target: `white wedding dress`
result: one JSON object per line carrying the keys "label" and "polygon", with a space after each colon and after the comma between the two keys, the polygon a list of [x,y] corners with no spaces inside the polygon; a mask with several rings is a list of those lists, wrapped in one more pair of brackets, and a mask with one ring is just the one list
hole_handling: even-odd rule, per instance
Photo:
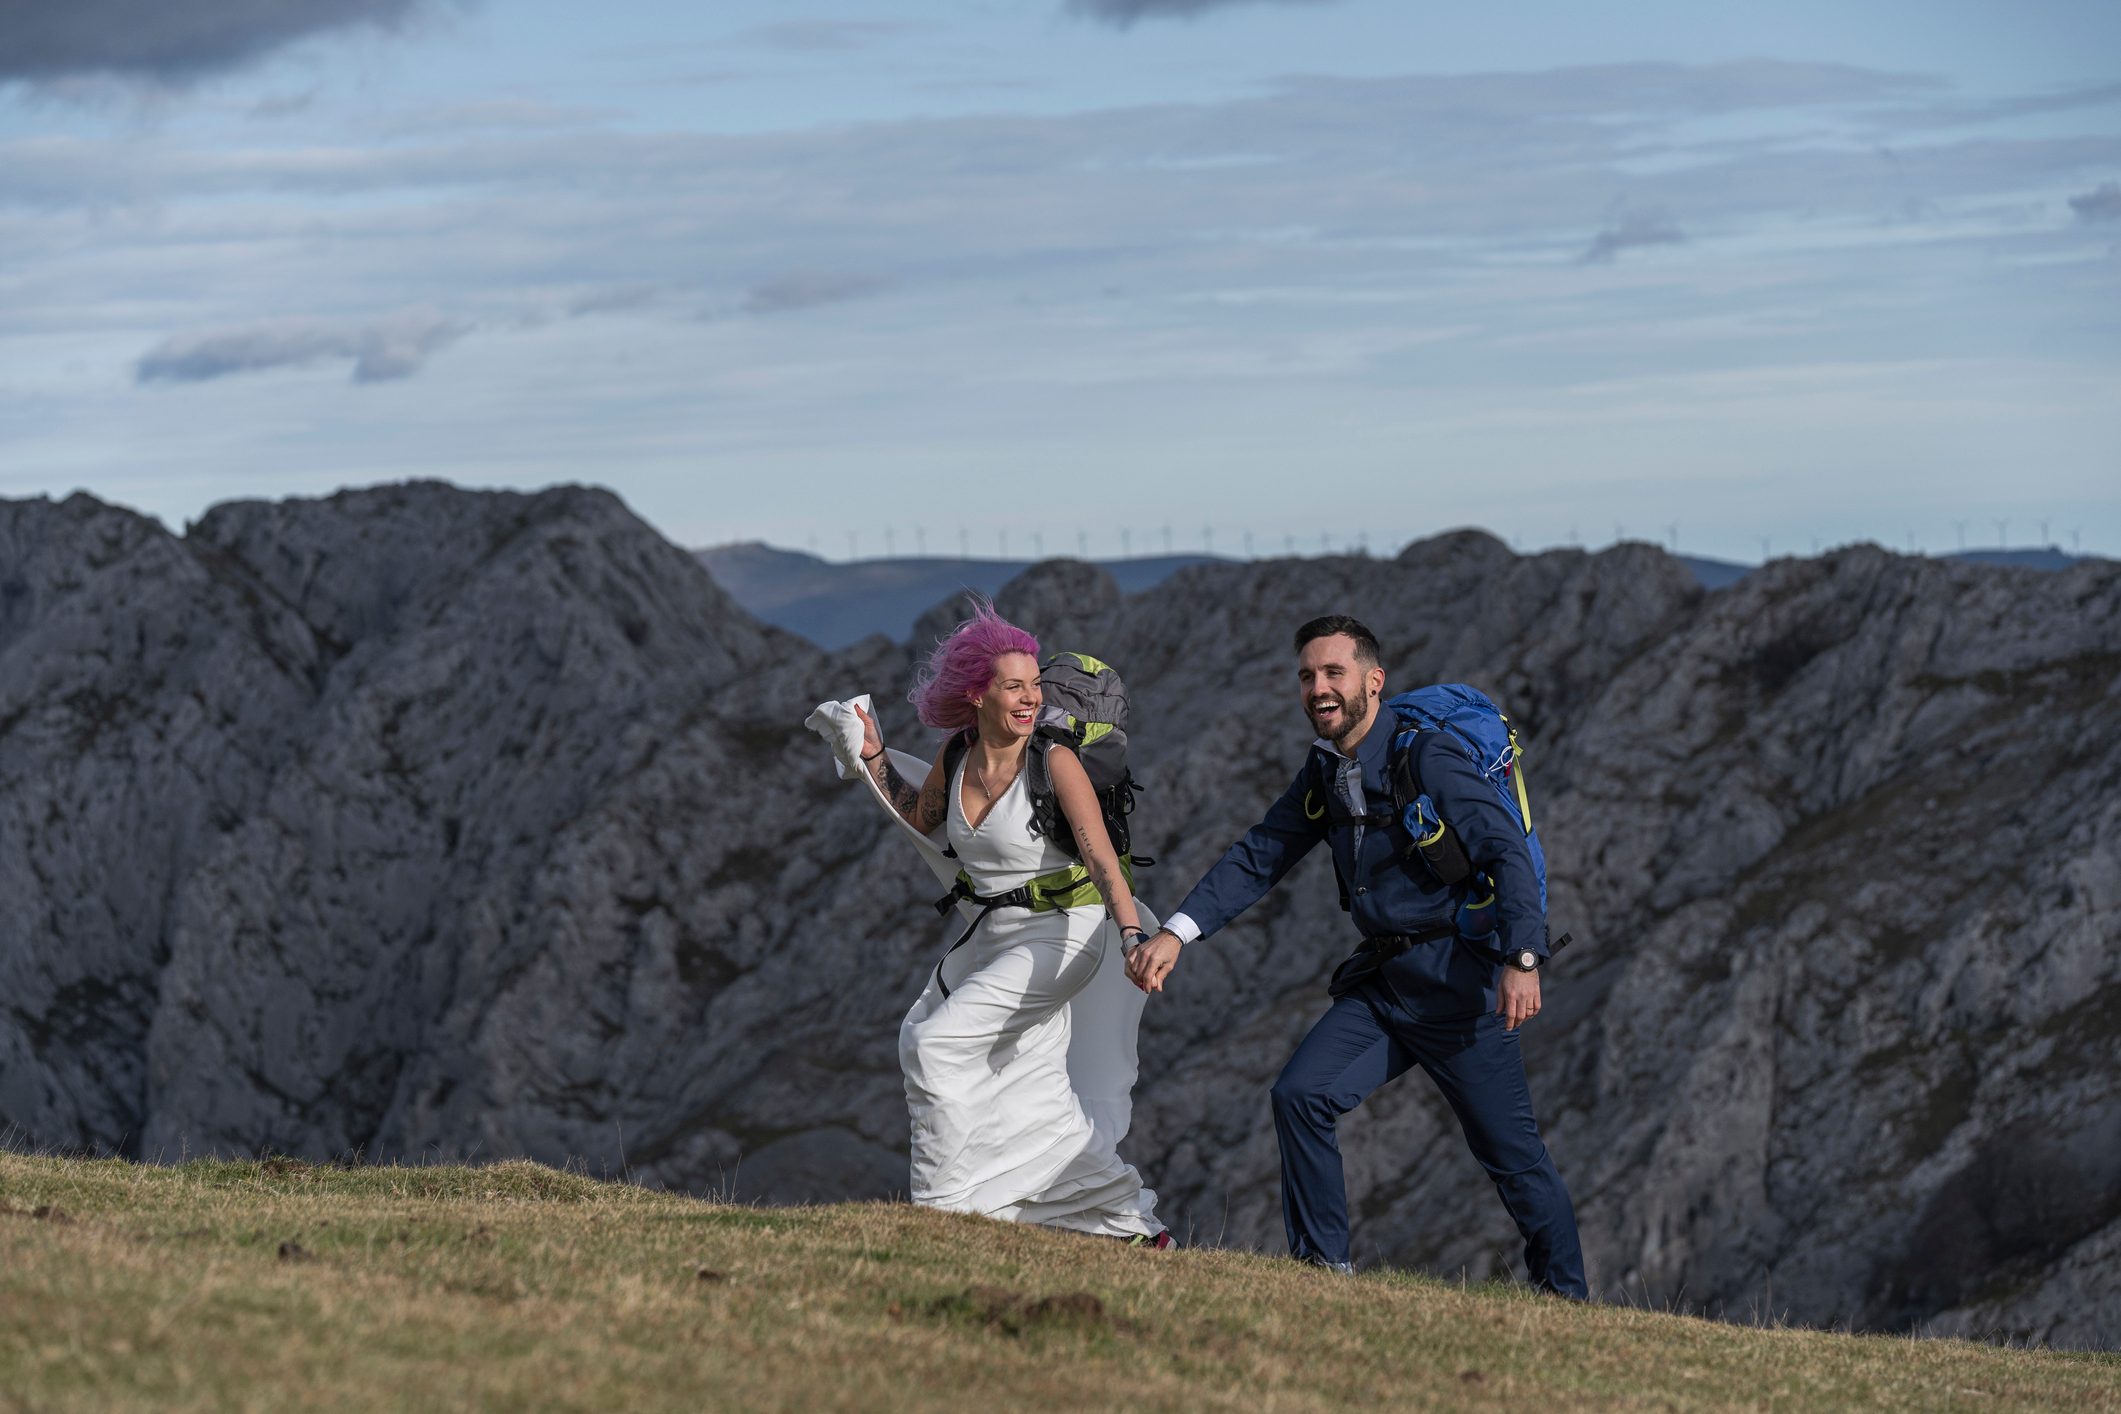
{"label": "white wedding dress", "polygon": [[[1129,1128],[1142,993],[1125,979],[1117,929],[1100,905],[1044,912],[997,909],[935,970],[901,1024],[899,1046],[911,1121],[911,1198],[924,1205],[1113,1236],[1156,1235],[1155,1196],[1115,1150]],[[947,830],[955,861],[902,821],[858,764],[862,730],[850,703],[826,703],[808,721],[834,745],[844,775],[858,774],[940,880],[951,881],[962,866],[978,894],[994,895],[1074,862],[1053,844],[1029,832],[1030,799],[1021,775],[974,830],[962,810],[962,764],[951,780]],[[924,780],[928,764],[894,751],[894,764],[904,779]],[[956,938],[977,911],[967,907],[945,936]],[[1143,925],[1154,930],[1156,918],[1140,904]]]}

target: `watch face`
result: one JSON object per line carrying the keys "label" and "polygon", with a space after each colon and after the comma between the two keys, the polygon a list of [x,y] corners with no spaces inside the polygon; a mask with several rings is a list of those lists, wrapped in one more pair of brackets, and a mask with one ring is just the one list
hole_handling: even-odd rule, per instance
{"label": "watch face", "polygon": [[1523,970],[1535,970],[1537,963],[1536,954],[1527,950],[1517,954],[1516,965]]}

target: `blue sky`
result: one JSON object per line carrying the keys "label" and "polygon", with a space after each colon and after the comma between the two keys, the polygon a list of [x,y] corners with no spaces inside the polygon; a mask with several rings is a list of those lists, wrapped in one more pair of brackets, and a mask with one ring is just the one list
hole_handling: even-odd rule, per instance
{"label": "blue sky", "polygon": [[1744,560],[1860,538],[1933,550],[2006,541],[2121,550],[2121,5],[2046,3],[1527,4],[1458,10],[1367,0],[1032,0],[1007,3],[604,5],[406,0],[188,0],[42,0],[10,11],[0,35],[0,496],[90,491],[180,524],[214,502],[434,475],[469,485],[606,484],[681,544],[760,538],[841,556],[912,551],[1163,548],[1315,552],[1482,523],[1527,548],[1629,535]]}

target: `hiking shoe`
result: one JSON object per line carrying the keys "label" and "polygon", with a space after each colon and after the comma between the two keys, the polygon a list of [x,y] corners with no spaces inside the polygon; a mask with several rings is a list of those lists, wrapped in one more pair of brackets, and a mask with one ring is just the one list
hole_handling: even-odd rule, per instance
{"label": "hiking shoe", "polygon": [[1344,1275],[1354,1275],[1355,1269],[1352,1262],[1332,1262],[1314,1254],[1308,1254],[1296,1259],[1301,1263]]}
{"label": "hiking shoe", "polygon": [[1127,1240],[1126,1245],[1132,1248],[1140,1248],[1158,1250],[1178,1250],[1179,1244],[1167,1228],[1153,1236],[1137,1234]]}

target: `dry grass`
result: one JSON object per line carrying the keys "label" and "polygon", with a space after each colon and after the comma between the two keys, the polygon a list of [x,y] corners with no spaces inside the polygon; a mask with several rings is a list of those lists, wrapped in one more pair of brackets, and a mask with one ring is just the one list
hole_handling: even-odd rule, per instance
{"label": "dry grass", "polygon": [[892,1204],[755,1210],[657,1194],[530,1165],[332,1170],[279,1161],[153,1167],[0,1154],[0,1408],[826,1408],[1309,1409],[1384,1405],[1399,1408],[2121,1409],[2121,1358],[1733,1326],[1387,1273],[1342,1278],[1255,1255],[1210,1251],[1163,1254]]}

